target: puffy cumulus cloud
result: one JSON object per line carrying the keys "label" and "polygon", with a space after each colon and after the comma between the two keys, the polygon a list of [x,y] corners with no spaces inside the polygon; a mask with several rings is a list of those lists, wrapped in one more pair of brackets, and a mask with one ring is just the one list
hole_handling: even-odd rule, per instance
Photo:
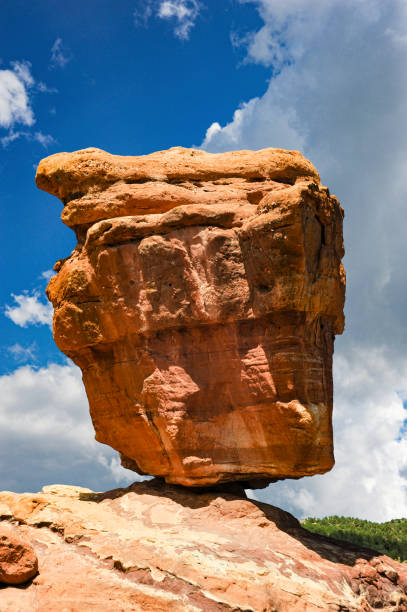
{"label": "puffy cumulus cloud", "polygon": [[17,325],[21,327],[26,327],[29,325],[47,325],[52,328],[53,309],[50,303],[45,303],[40,300],[38,292],[34,292],[31,296],[28,292],[18,295],[12,295],[15,305],[6,305],[5,310],[5,315]]}
{"label": "puffy cumulus cloud", "polygon": [[30,90],[34,84],[34,80],[31,74],[31,64],[28,62],[13,62],[10,69],[4,69],[0,70],[0,127],[8,129],[19,123],[28,126],[34,125],[35,120],[30,99]]}
{"label": "puffy cumulus cloud", "polygon": [[234,36],[234,41],[247,46],[247,60],[263,64],[267,66],[272,66],[274,72],[279,71],[287,62],[294,61],[302,55],[312,37],[316,25],[322,29],[326,28],[326,21],[329,16],[329,6],[334,4],[338,0],[291,0],[287,2],[283,0],[237,0],[242,4],[251,4],[255,6],[263,22],[263,26],[258,31],[249,33],[242,37]]}
{"label": "puffy cumulus cloud", "polygon": [[0,69],[0,127],[8,131],[0,139],[1,144],[5,148],[13,142],[22,138],[31,141],[36,141],[46,148],[55,142],[53,137],[40,131],[33,133],[26,129],[16,129],[17,126],[23,125],[29,127],[33,126],[35,122],[34,112],[32,106],[32,97],[34,93],[57,93],[56,89],[50,88],[43,82],[36,83],[31,73],[31,62],[25,61],[21,62],[12,62],[10,69]]}
{"label": "puffy cumulus cloud", "polygon": [[69,363],[65,365],[52,364],[42,368],[35,368],[29,365],[21,367],[8,375],[0,376],[0,489],[19,491],[39,491],[42,486],[53,483],[74,484],[102,490],[126,484],[141,478],[136,474],[121,467],[116,454],[110,448],[95,441],[86,398],[78,368]]}
{"label": "puffy cumulus cloud", "polygon": [[216,121],[208,128],[202,147],[213,152],[239,148],[260,148],[272,146],[300,150],[315,163],[325,184],[338,196],[345,210],[345,264],[348,274],[345,335],[336,343],[335,432],[337,465],[329,475],[275,485],[261,495],[284,505],[284,501],[301,514],[341,513],[383,519],[406,514],[405,488],[407,471],[402,457],[406,452],[405,439],[398,434],[404,415],[402,397],[397,393],[406,386],[405,347],[407,343],[407,326],[405,268],[407,256],[405,203],[407,199],[405,172],[407,160],[407,132],[402,128],[407,112],[407,4],[402,0],[329,0],[240,0],[257,10],[263,21],[262,27],[239,41],[246,46],[246,60],[270,66],[270,79],[264,95],[249,98],[235,111],[229,124],[222,126]]}
{"label": "puffy cumulus cloud", "polygon": [[314,516],[320,517],[333,514],[363,518],[370,520],[383,521],[407,515],[407,482],[404,476],[407,468],[407,440],[400,435],[407,415],[403,403],[407,398],[407,358],[403,357],[395,361],[385,347],[373,349],[354,347],[346,355],[340,354],[335,360],[335,403],[334,420],[336,465],[330,473],[296,481],[283,481],[270,486],[267,490],[254,492],[255,498],[288,508],[299,517]]}
{"label": "puffy cumulus cloud", "polygon": [[[216,123],[210,126],[202,146],[211,152],[237,148],[259,148],[271,146],[302,150],[317,166],[323,180],[340,199],[345,209],[345,263],[349,271],[347,308],[348,316],[347,335],[375,345],[387,343],[402,351],[407,342],[404,269],[407,256],[405,203],[407,192],[404,169],[407,161],[407,131],[400,129],[407,113],[407,45],[402,42],[407,30],[407,6],[403,0],[391,0],[383,4],[380,0],[341,0],[282,3],[276,0],[252,1],[266,21],[270,39],[277,37],[286,59],[272,78],[265,93],[246,102],[236,111],[231,122],[223,127]],[[265,62],[270,61],[267,54],[249,47],[250,58]]]}
{"label": "puffy cumulus cloud", "polygon": [[51,57],[50,64],[51,68],[64,68],[67,63],[72,60],[72,55],[70,51],[64,44],[62,38],[58,37],[54,42],[51,48]]}
{"label": "puffy cumulus cloud", "polygon": [[[215,152],[241,148],[263,148],[267,145],[258,146],[251,144],[244,144],[245,140],[244,136],[248,131],[253,142],[257,141],[262,142],[264,138],[264,129],[273,130],[275,142],[295,142],[297,149],[304,146],[304,138],[296,129],[297,120],[295,110],[282,108],[276,108],[271,116],[267,111],[264,99],[256,97],[247,102],[243,102],[234,112],[232,121],[223,127],[217,122],[212,123],[207,129],[202,148]],[[263,115],[265,121],[259,122],[257,121],[259,114]]]}
{"label": "puffy cumulus cloud", "polygon": [[135,9],[134,14],[135,24],[143,23],[145,26],[147,22],[152,16],[162,19],[168,20],[174,23],[174,34],[181,39],[188,39],[191,31],[204,5],[198,0],[150,0],[147,2],[139,3],[139,7]]}

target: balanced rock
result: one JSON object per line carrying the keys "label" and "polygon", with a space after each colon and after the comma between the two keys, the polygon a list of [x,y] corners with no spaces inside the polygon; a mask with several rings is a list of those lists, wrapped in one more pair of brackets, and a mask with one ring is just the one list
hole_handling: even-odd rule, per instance
{"label": "balanced rock", "polygon": [[19,535],[18,531],[5,523],[0,523],[0,584],[15,585],[23,584],[36,575],[38,568],[38,560],[33,548],[26,540]]}
{"label": "balanced rock", "polygon": [[35,494],[0,493],[0,503],[8,504],[13,518],[35,546],[42,571],[27,589],[0,589],[0,612],[42,612],[69,611],[116,612],[335,612],[366,612],[378,609],[395,612],[407,612],[407,566],[379,553],[308,532],[288,513],[273,506],[225,493],[204,492],[166,485],[155,480],[104,493],[96,493],[79,487],[49,486]]}
{"label": "balanced rock", "polygon": [[233,480],[271,481],[287,477],[296,478],[328,471],[333,466],[332,429],[332,359],[334,335],[342,332],[345,282],[343,267],[342,210],[338,202],[321,183],[316,169],[299,152],[271,149],[211,154],[199,150],[176,148],[138,157],[120,157],[95,149],[53,155],[39,163],[36,185],[63,200],[62,221],[76,232],[78,243],[71,256],[58,262],[46,292],[54,307],[54,337],[58,347],[81,368],[97,440],[119,450],[123,465],[138,472],[164,477],[167,482],[191,486],[206,486]]}

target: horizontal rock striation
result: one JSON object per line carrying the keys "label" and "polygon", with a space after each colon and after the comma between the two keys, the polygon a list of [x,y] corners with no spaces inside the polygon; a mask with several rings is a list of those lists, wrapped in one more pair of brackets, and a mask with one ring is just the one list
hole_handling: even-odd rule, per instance
{"label": "horizontal rock striation", "polygon": [[139,157],[118,157],[96,149],[53,155],[39,163],[36,185],[63,200],[62,220],[77,233],[78,244],[70,257],[57,263],[46,293],[54,306],[54,337],[59,348],[81,367],[97,439],[119,451],[124,465],[140,473],[164,477],[168,482],[191,486],[206,486],[225,481],[251,480],[251,486],[281,478],[295,478],[325,472],[333,466],[332,431],[332,359],[334,335],[342,332],[345,282],[343,267],[342,208],[326,187],[321,186],[317,171],[300,153],[273,149],[212,154],[191,149],[176,148]]}
{"label": "horizontal rock striation", "polygon": [[19,525],[18,530],[30,541],[38,556],[39,574],[26,589],[0,588],[0,612],[52,612],[56,611],[131,612],[367,612],[378,609],[394,612],[405,612],[407,608],[407,566],[379,553],[308,532],[288,513],[278,508],[229,494],[200,493],[179,487],[161,485],[155,481],[136,483],[127,488],[97,494],[87,489],[58,485],[44,487],[43,492],[19,494],[0,491],[0,525],[9,520]]}

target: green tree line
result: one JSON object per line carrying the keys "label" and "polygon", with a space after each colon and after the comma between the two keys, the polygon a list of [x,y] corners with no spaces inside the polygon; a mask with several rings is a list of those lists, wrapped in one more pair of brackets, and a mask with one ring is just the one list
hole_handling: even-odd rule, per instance
{"label": "green tree line", "polygon": [[399,519],[394,519],[384,523],[377,523],[355,518],[338,516],[334,515],[322,519],[312,518],[308,518],[302,521],[302,526],[310,531],[365,547],[373,549],[389,556],[396,560],[403,561],[407,561],[407,519],[403,518]]}

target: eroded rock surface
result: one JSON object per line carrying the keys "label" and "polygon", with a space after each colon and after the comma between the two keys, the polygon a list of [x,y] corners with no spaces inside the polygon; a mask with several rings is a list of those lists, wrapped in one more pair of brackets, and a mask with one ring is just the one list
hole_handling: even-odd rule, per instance
{"label": "eroded rock surface", "polygon": [[232,480],[295,478],[325,472],[333,466],[331,414],[332,410],[332,359],[334,335],[342,332],[345,282],[343,268],[342,210],[336,198],[321,186],[317,171],[300,153],[273,149],[212,154],[201,151],[176,148],[139,157],[120,157],[95,149],[54,155],[40,162],[36,179],[39,187],[63,199],[62,220],[77,233],[78,245],[69,258],[56,263],[57,276],[51,279],[47,293],[54,306],[54,337],[58,346],[81,367],[97,439],[121,452],[122,464],[141,473],[162,476],[169,482],[192,486],[204,486]]}
{"label": "eroded rock surface", "polygon": [[367,612],[373,609],[402,612],[407,610],[407,566],[380,554],[307,532],[293,516],[275,507],[224,493],[200,493],[153,480],[105,493],[97,493],[78,487],[48,486],[39,494],[0,493],[0,520],[18,521],[20,532],[31,541],[39,559],[39,574],[26,589],[0,588],[0,612],[70,612],[74,610],[100,612],[160,611],[195,612],[333,612]]}
{"label": "eroded rock surface", "polygon": [[25,583],[36,575],[38,568],[38,561],[35,553],[29,542],[22,538],[16,529],[14,529],[9,525],[0,522],[0,584],[17,585]]}

